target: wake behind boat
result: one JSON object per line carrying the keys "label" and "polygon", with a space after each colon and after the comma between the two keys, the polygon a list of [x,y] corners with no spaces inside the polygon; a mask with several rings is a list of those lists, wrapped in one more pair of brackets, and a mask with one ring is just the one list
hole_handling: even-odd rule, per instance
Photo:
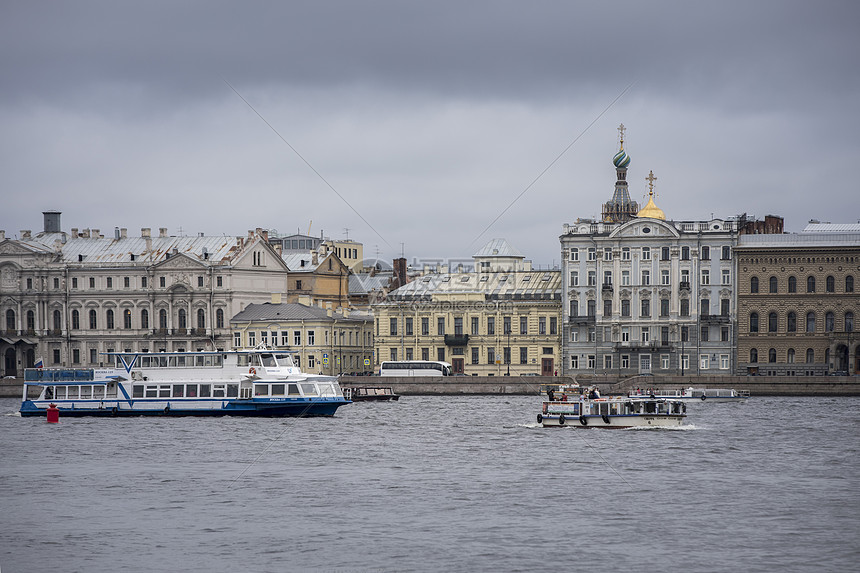
{"label": "wake behind boat", "polygon": [[[21,416],[44,416],[53,403],[63,416],[123,416],[156,415],[179,416],[333,416],[338,407],[351,403],[344,396],[336,378],[305,373],[295,366],[291,353],[259,348],[251,350],[212,352],[153,353],[106,353],[116,365],[112,368],[88,369],[84,368],[56,369],[33,368],[26,370],[21,410]],[[29,386],[41,387],[38,398],[28,399]]]}
{"label": "wake behind boat", "polygon": [[618,429],[636,427],[676,427],[682,425],[686,417],[686,405],[683,401],[664,398],[611,396],[603,398],[595,388],[581,390],[578,386],[562,385],[542,385],[542,392],[547,395],[542,404],[542,410],[537,416],[537,422],[545,427],[558,427],[567,425],[578,428],[613,428]]}

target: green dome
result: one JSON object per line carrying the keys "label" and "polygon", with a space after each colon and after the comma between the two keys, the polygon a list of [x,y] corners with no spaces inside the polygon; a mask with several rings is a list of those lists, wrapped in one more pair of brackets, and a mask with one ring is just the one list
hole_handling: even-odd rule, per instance
{"label": "green dome", "polygon": [[613,158],[613,162],[616,168],[627,168],[630,162],[630,158],[622,148]]}

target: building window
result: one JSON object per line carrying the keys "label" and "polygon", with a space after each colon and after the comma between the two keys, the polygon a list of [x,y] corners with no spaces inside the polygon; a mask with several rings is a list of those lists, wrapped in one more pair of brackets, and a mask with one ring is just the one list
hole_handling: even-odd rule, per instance
{"label": "building window", "polygon": [[578,337],[579,329],[575,328],[571,328],[569,335],[570,342],[578,342]]}
{"label": "building window", "polygon": [[408,336],[412,336],[413,334],[413,319],[412,317],[409,317],[405,318],[405,335]]}
{"label": "building window", "polygon": [[437,320],[437,335],[444,335],[445,333],[445,317],[438,317]]}
{"label": "building window", "polygon": [[770,348],[768,352],[768,362],[771,363],[776,363],[776,351],[774,348]]}
{"label": "building window", "polygon": [[792,311],[787,314],[787,332],[796,332],[797,328],[797,317],[795,312]]}
{"label": "building window", "polygon": [[160,285],[161,288],[165,288],[166,284],[166,278],[162,276],[163,277],[159,277],[159,281]]}
{"label": "building window", "polygon": [[622,286],[629,286],[631,283],[630,275],[630,271],[628,270],[623,270],[622,273],[622,278],[621,282]]}
{"label": "building window", "polygon": [[479,317],[471,317],[471,333],[474,337],[474,335],[479,335]]}
{"label": "building window", "polygon": [[527,317],[525,316],[521,316],[520,319],[520,335],[524,335],[528,334],[528,324]]}
{"label": "building window", "polygon": [[588,364],[587,368],[592,370],[595,368],[596,360],[596,356],[594,355],[588,355],[587,360],[588,360]]}
{"label": "building window", "polygon": [[556,335],[557,333],[557,317],[550,317],[550,335]]}
{"label": "building window", "polygon": [[205,329],[205,310],[201,308],[197,310],[197,323],[196,328],[203,330]]}
{"label": "building window", "polygon": [[94,277],[90,277],[89,280],[89,288],[91,289],[95,289],[96,287],[95,279]]}
{"label": "building window", "polygon": [[778,324],[778,318],[776,312],[770,312],[768,316],[768,332],[773,333],[777,332]]}
{"label": "building window", "polygon": [[629,342],[630,340],[630,328],[626,326],[624,326],[621,330],[621,341],[624,342]]}
{"label": "building window", "polygon": [[612,311],[612,300],[610,299],[605,299],[603,302],[604,306],[603,311],[603,316],[606,317],[611,317]]}
{"label": "building window", "polygon": [[701,272],[701,284],[704,285],[709,285],[710,283],[710,271],[707,269],[702,269]]}
{"label": "building window", "polygon": [[754,294],[759,292],[759,278],[754,276],[750,278],[750,292]]}
{"label": "building window", "polygon": [[648,327],[642,327],[641,330],[640,334],[640,338],[641,342],[646,343],[650,341],[650,328]]}
{"label": "building window", "polygon": [[490,335],[494,335],[495,333],[495,317],[490,316],[488,317],[487,318],[487,334]]}
{"label": "building window", "polygon": [[710,330],[708,326],[702,326],[700,330],[700,340],[703,342],[708,342],[709,340],[709,330]]}
{"label": "building window", "polygon": [[608,271],[604,271],[604,276],[603,285],[611,287],[612,283],[612,271],[606,270]]}
{"label": "building window", "polygon": [[589,270],[588,273],[587,278],[588,276],[587,281],[588,286],[596,286],[596,271],[592,270]]}
{"label": "building window", "polygon": [[220,328],[218,329],[224,328],[224,313],[223,309],[219,308],[216,311],[216,328]]}
{"label": "building window", "polygon": [[814,349],[812,348],[808,348],[806,352],[806,363],[810,364],[814,363]]}
{"label": "building window", "polygon": [[680,316],[684,316],[686,317],[690,316],[690,305],[688,299],[680,299]]}
{"label": "building window", "polygon": [[665,246],[661,248],[661,260],[664,261],[669,261],[670,259],[670,250],[668,246]]}
{"label": "building window", "polygon": [[702,298],[700,304],[700,312],[702,316],[708,316],[710,313],[710,300],[707,298]]}
{"label": "building window", "polygon": [[313,355],[308,355],[307,359],[308,361],[308,367],[311,369],[315,368],[316,362],[315,356]]}
{"label": "building window", "polygon": [[78,287],[78,281],[77,277],[73,277],[72,280],[72,287],[73,289],[77,289]]}
{"label": "building window", "polygon": [[690,250],[689,246],[683,246],[681,249],[681,260],[690,260]]}
{"label": "building window", "polygon": [[631,260],[631,252],[629,247],[623,247],[621,251],[622,255],[622,259],[623,261],[627,261]]}
{"label": "building window", "polygon": [[569,301],[569,312],[570,316],[574,317],[578,316],[578,300],[574,299],[573,299]]}
{"label": "building window", "polygon": [[148,329],[149,327],[149,321],[148,310],[146,309],[142,309],[141,312],[140,316],[141,320],[141,324],[140,325],[141,329]]}
{"label": "building window", "polygon": [[[511,325],[511,318],[510,316],[507,316],[503,317],[503,334],[511,334],[512,330]],[[456,329],[456,318],[455,320],[455,331]]]}
{"label": "building window", "polygon": [[721,342],[728,342],[729,340],[729,327],[721,327],[721,334],[720,338]]}
{"label": "building window", "polygon": [[89,362],[94,364],[98,362],[98,350],[95,348],[91,348],[89,353],[90,357]]}
{"label": "building window", "polygon": [[749,332],[759,332],[759,315],[755,312],[751,312],[749,318]]}
{"label": "building window", "polygon": [[670,273],[668,269],[665,269],[661,270],[661,285],[670,285]]}
{"label": "building window", "polygon": [[651,252],[650,247],[642,247],[641,253],[642,255],[642,260],[651,260]]}
{"label": "building window", "polygon": [[[472,364],[475,365],[479,364],[479,349],[476,347],[472,347],[471,352]],[[421,355],[426,356],[426,352]],[[423,351],[427,351],[426,347]],[[422,358],[425,359],[426,361],[426,358]]]}
{"label": "building window", "polygon": [[405,360],[409,361],[413,360],[413,348],[408,346],[405,350]]}
{"label": "building window", "polygon": [[670,356],[666,354],[662,354],[664,355],[660,355],[661,363],[661,369],[666,370],[668,370],[670,366]]}
{"label": "building window", "polygon": [[72,323],[72,330],[76,330],[80,329],[80,316],[79,312],[76,308],[75,310],[73,310],[71,315]]}
{"label": "building window", "polygon": [[831,293],[835,292],[835,278],[831,275],[830,275],[826,277],[826,292]]}
{"label": "building window", "polygon": [[700,356],[700,360],[701,370],[705,370],[709,369],[710,365],[710,359],[709,355],[705,354],[701,355]]}
{"label": "building window", "polygon": [[724,285],[730,285],[731,283],[731,273],[730,269],[722,269],[721,274],[721,284]]}
{"label": "building window", "polygon": [[660,317],[669,317],[669,308],[670,300],[665,298],[660,300]]}
{"label": "building window", "polygon": [[825,316],[825,332],[833,332],[835,328],[835,317],[833,312],[827,312]]}
{"label": "building window", "polygon": [[808,312],[806,319],[806,332],[813,333],[815,332],[815,312]]}
{"label": "building window", "polygon": [[130,309],[125,309],[123,312],[123,325],[124,329],[132,329],[132,314]]}
{"label": "building window", "polygon": [[650,285],[650,270],[645,269],[641,271],[641,284],[644,285]]}
{"label": "building window", "polygon": [[147,288],[148,280],[146,276],[142,276],[144,277],[141,277],[141,287],[143,288]]}
{"label": "building window", "polygon": [[491,365],[495,363],[495,349],[492,347],[488,347],[487,350],[487,364]]}
{"label": "building window", "polygon": [[624,369],[629,369],[630,357],[629,355],[621,355],[621,368]]}
{"label": "building window", "polygon": [[97,329],[97,315],[96,310],[92,309],[89,312],[89,328],[92,329]]}
{"label": "building window", "polygon": [[570,365],[571,369],[578,369],[579,367],[579,357],[573,354],[570,358]]}
{"label": "building window", "polygon": [[854,292],[854,277],[851,275],[847,275],[845,278],[845,293]]}
{"label": "building window", "polygon": [[778,281],[777,277],[773,276],[772,275],[769,279],[769,292],[770,294],[774,294],[778,293]]}
{"label": "building window", "polygon": [[730,299],[721,299],[720,304],[720,314],[723,316],[728,316],[730,312]]}
{"label": "building window", "polygon": [[797,291],[797,280],[795,276],[790,276],[788,279],[788,292],[791,293],[796,293]]}
{"label": "building window", "polygon": [[846,312],[844,316],[844,328],[846,332],[853,332],[854,328],[854,316],[853,312]]}
{"label": "building window", "polygon": [[650,317],[650,299],[642,299],[641,302],[641,310],[640,317]]}
{"label": "building window", "polygon": [[572,261],[579,261],[579,253],[577,248],[572,248],[570,249],[569,260]]}
{"label": "building window", "polygon": [[592,247],[593,248],[588,248],[587,253],[587,260],[590,261],[595,261],[596,259],[596,249]]}
{"label": "building window", "polygon": [[603,256],[603,260],[606,261],[612,261],[612,248],[610,247],[605,247],[604,249]]}
{"label": "building window", "polygon": [[541,335],[545,335],[546,333],[546,317],[539,317],[539,330],[538,334]]}
{"label": "building window", "polygon": [[587,301],[587,316],[592,317],[596,316],[596,301],[592,299],[591,299]]}
{"label": "building window", "polygon": [[609,370],[613,369],[612,368],[612,356],[610,355],[604,355],[604,369]]}
{"label": "building window", "polygon": [[76,348],[72,350],[72,360],[73,364],[80,364],[80,349]]}
{"label": "building window", "polygon": [[426,336],[429,335],[429,317],[422,317],[421,320],[421,334]]}
{"label": "building window", "polygon": [[389,333],[392,337],[397,335],[397,318],[390,318]]}
{"label": "building window", "polygon": [[[222,276],[217,276],[216,279],[216,286],[218,287],[222,287],[223,285],[223,281]],[[309,357],[309,363],[312,362],[312,358],[314,357]]]}
{"label": "building window", "polygon": [[123,287],[126,289],[130,288],[130,277],[127,277],[127,276],[123,278]]}
{"label": "building window", "polygon": [[685,287],[689,289],[690,287],[690,269],[681,269],[680,274],[680,279],[681,287],[683,288]]}
{"label": "building window", "polygon": [[178,314],[178,327],[183,330],[187,328],[187,318],[185,309],[179,309]]}
{"label": "building window", "polygon": [[397,350],[399,349],[393,347],[389,349],[390,360],[392,361],[396,361],[398,360],[397,355],[398,357]]}
{"label": "building window", "polygon": [[159,309],[159,328],[165,331],[168,327],[168,322],[167,311],[164,309]]}
{"label": "building window", "polygon": [[204,285],[204,278],[203,276],[199,276],[197,277],[198,287],[203,287]]}
{"label": "building window", "polygon": [[571,271],[570,274],[570,286],[579,286],[579,275],[578,271]]}
{"label": "building window", "polygon": [[296,346],[301,346],[302,340],[302,332],[299,330],[295,330],[293,333],[293,345]]}
{"label": "building window", "polygon": [[757,363],[758,361],[758,353],[756,348],[751,348],[750,351],[749,362],[752,363]]}
{"label": "building window", "polygon": [[520,347],[519,350],[520,360],[520,364],[523,365],[528,363],[528,348],[526,347]]}
{"label": "building window", "polygon": [[795,362],[796,356],[795,349],[793,348],[789,348],[787,352],[787,363],[792,364],[796,363]]}
{"label": "building window", "polygon": [[815,277],[810,275],[807,279],[807,293],[814,293],[815,291]]}
{"label": "building window", "polygon": [[724,260],[730,260],[731,258],[731,250],[730,246],[722,246],[721,249],[721,259]]}
{"label": "building window", "polygon": [[701,260],[710,260],[710,248],[707,246],[702,246],[701,249]]}
{"label": "building window", "polygon": [[621,299],[621,317],[631,317],[630,304],[630,300],[626,299]]}

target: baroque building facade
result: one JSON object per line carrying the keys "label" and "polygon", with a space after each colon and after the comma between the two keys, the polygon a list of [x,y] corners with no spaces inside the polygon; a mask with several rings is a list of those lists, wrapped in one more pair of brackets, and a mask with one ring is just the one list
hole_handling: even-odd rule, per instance
{"label": "baroque building facade", "polygon": [[739,328],[737,373],[742,374],[775,375],[791,375],[860,374],[860,341],[855,328],[855,321],[860,309],[860,295],[854,285],[860,274],[860,225],[810,224],[801,233],[778,235],[743,235],[737,247]]}
{"label": "baroque building facade", "polygon": [[472,272],[432,273],[419,277],[389,293],[383,301],[373,305],[374,316],[375,364],[377,371],[381,362],[389,360],[437,360],[451,363],[454,374],[494,376],[531,374],[554,375],[559,370],[560,348],[560,276],[557,270],[532,270],[530,263],[504,240],[495,238],[473,256],[476,271]]}
{"label": "baroque building facade", "polygon": [[735,276],[732,253],[738,237],[738,221],[729,219],[713,219],[705,221],[669,221],[655,203],[654,172],[648,175],[649,201],[641,210],[629,197],[627,175],[630,158],[623,148],[623,125],[621,147],[613,159],[617,177],[613,199],[604,205],[602,220],[579,219],[573,224],[565,224],[560,239],[562,266],[563,372],[572,375],[584,372],[625,376],[640,374],[731,374],[734,370],[734,360],[736,310],[734,300]]}
{"label": "baroque building facade", "polygon": [[45,366],[99,366],[105,362],[104,351],[181,351],[226,349],[232,344],[230,318],[251,303],[268,301],[273,293],[287,292],[287,268],[279,253],[268,244],[264,233],[249,231],[248,237],[171,237],[163,227],[156,237],[145,227],[139,237],[129,237],[125,229],[116,228],[113,237],[105,237],[96,229],[73,229],[68,233],[60,230],[60,212],[44,212],[45,227],[43,232],[22,231],[20,239],[7,239],[0,230],[0,365],[4,376],[22,376],[24,368],[31,367],[41,358]]}

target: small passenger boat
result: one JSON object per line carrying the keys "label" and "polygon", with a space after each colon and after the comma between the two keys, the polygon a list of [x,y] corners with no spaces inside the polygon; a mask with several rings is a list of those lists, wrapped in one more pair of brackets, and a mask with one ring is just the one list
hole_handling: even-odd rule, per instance
{"label": "small passenger boat", "polygon": [[[57,369],[33,368],[26,370],[20,415],[25,416],[45,416],[49,407],[55,405],[63,416],[128,416],[151,415],[176,416],[333,416],[339,407],[351,402],[344,397],[336,378],[305,373],[295,366],[291,353],[260,348],[250,350],[207,352],[155,353],[106,353],[114,364],[114,368],[61,368]],[[30,386],[42,387],[38,397],[30,400],[27,391]]]}
{"label": "small passenger boat", "polygon": [[546,388],[546,398],[543,402],[541,413],[537,414],[537,422],[544,427],[558,427],[567,425],[578,428],[610,428],[619,429],[635,427],[676,427],[682,425],[686,417],[686,405],[684,401],[665,398],[652,398],[648,396],[630,397],[617,396],[601,397],[598,391],[594,388],[579,391],[575,388],[566,386],[558,389]]}
{"label": "small passenger boat", "polygon": [[400,396],[394,393],[392,387],[347,387],[343,389],[344,396],[348,399],[354,401],[395,401],[399,400]]}
{"label": "small passenger boat", "polygon": [[628,396],[632,398],[640,398],[644,397],[672,399],[688,401],[734,402],[745,402],[749,397],[749,390],[719,389],[698,389],[691,387],[678,390],[665,390],[652,388],[642,389],[638,388],[630,392]]}

